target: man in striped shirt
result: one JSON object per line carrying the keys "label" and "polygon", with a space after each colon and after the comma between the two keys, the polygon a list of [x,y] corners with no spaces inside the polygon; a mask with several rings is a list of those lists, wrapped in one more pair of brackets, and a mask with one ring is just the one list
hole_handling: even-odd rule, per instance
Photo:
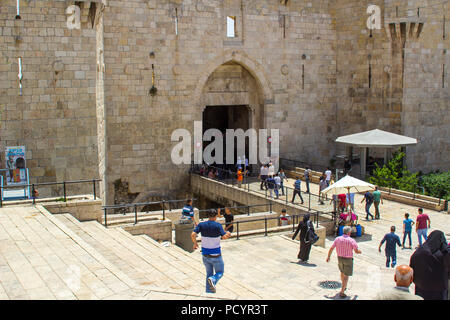
{"label": "man in striped shirt", "polygon": [[349,276],[352,276],[353,272],[353,251],[358,254],[361,253],[355,240],[350,237],[351,231],[351,226],[346,226],[343,230],[343,236],[337,237],[334,241],[328,253],[328,256],[326,260],[328,262],[330,261],[330,257],[335,247],[337,252],[338,258],[338,266],[341,273],[342,288],[339,294],[342,298],[346,297],[345,291],[348,283]]}
{"label": "man in striped shirt", "polygon": [[196,238],[198,233],[202,235],[201,242],[202,249],[201,249],[203,261],[206,269],[206,293],[216,293],[216,283],[222,278],[224,271],[224,264],[221,253],[220,239],[228,239],[231,235],[229,231],[225,232],[221,224],[216,222],[217,216],[216,210],[212,209],[207,211],[208,220],[197,225],[191,235],[191,238],[193,242],[193,248],[195,251],[198,247]]}
{"label": "man in striped shirt", "polygon": [[190,200],[187,200],[186,204],[183,208],[182,211],[182,215],[181,219],[183,220],[187,220],[192,221],[196,226],[197,224],[195,220],[194,210],[192,204],[192,199],[188,199]]}

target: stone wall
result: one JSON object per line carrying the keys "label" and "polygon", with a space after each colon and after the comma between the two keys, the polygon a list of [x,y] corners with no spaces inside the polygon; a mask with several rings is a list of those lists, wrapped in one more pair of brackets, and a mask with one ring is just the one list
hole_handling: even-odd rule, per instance
{"label": "stone wall", "polygon": [[[66,1],[20,1],[20,19],[16,19],[16,0],[2,0],[0,7],[0,161],[2,169],[5,163],[4,152],[6,146],[25,145],[27,152],[26,159],[32,182],[49,182],[80,179],[92,179],[98,177],[98,166],[95,97],[95,67],[96,43],[95,30],[88,24],[88,9],[84,3],[81,7],[82,28],[71,30],[67,29],[65,12],[68,5]],[[18,65],[18,57],[22,57],[23,89],[19,96]],[[85,192],[91,188],[87,185],[79,188],[79,192]]]}
{"label": "stone wall", "polygon": [[[448,17],[450,13],[449,4],[441,1],[428,0],[400,1],[395,0],[381,1],[373,1],[369,3],[380,6],[382,19],[381,23],[382,29],[370,32],[366,27],[368,3],[364,3],[358,0],[338,0],[331,10],[336,25],[337,41],[337,121],[339,136],[377,128],[417,138],[419,145],[406,148],[408,168],[415,171],[421,170],[426,173],[434,169],[449,170],[450,143],[449,136],[449,108],[450,104],[447,69],[449,62],[449,30],[447,22],[446,29],[447,37],[443,38],[444,14]],[[344,153],[343,146],[338,146],[338,153]]]}
{"label": "stone wall", "polygon": [[90,221],[95,220],[100,223],[104,222],[103,221],[103,213],[101,208],[102,202],[99,198],[99,200],[88,199],[90,200],[70,200],[67,202],[48,202],[42,204],[45,208],[47,210],[53,214],[62,214],[69,213],[73,216],[80,221]]}
{"label": "stone wall", "polygon": [[133,235],[142,235],[144,234],[148,236],[157,241],[168,241],[172,242],[172,222],[166,219],[165,221],[161,220],[158,220],[140,223],[136,225],[132,224],[121,227],[126,231]]}
{"label": "stone wall", "polygon": [[[450,14],[450,3],[436,0],[422,1],[415,0],[406,2],[392,1],[392,6],[399,6],[401,21],[421,21],[424,25],[418,39],[413,39],[410,32],[411,28],[417,34],[417,26],[408,25],[408,37],[405,50],[405,81],[403,103],[402,126],[404,134],[417,138],[419,145],[407,149],[407,163],[408,167],[427,173],[438,169],[442,171],[450,169],[450,114],[449,110],[450,104],[450,91],[449,87],[450,79],[449,69],[450,63],[450,29],[448,21]],[[422,6],[417,17],[417,8]],[[444,25],[444,16],[446,16],[447,21]]]}
{"label": "stone wall", "polygon": [[[21,20],[14,19],[16,0],[3,0],[0,9],[0,136],[0,150],[12,145],[26,145],[27,162],[33,182],[56,181],[101,177],[106,183],[101,190],[104,203],[114,203],[114,181],[119,179],[129,184],[129,194],[139,194],[136,199],[184,197],[189,191],[188,165],[173,165],[171,158],[171,134],[175,129],[184,128],[193,133],[193,121],[201,121],[204,107],[211,104],[233,105],[242,103],[251,107],[253,128],[280,129],[280,156],[328,166],[331,156],[344,150],[333,142],[337,136],[377,128],[412,136],[419,140],[419,146],[407,147],[408,165],[416,170],[449,169],[449,107],[447,67],[449,63],[448,38],[442,36],[443,14],[450,16],[448,5],[436,0],[407,1],[377,0],[370,2],[381,7],[382,29],[370,32],[366,27],[368,3],[357,0],[292,0],[283,5],[277,0],[111,0],[95,6],[89,1],[81,1],[81,29],[68,29],[66,8],[74,3],[66,1],[21,1]],[[226,38],[226,16],[236,16],[236,38]],[[23,58],[23,96],[18,96],[18,56]],[[152,64],[157,92],[153,97],[149,91],[152,86]],[[413,17],[416,6],[424,6],[419,17]],[[4,152],[0,151],[0,163],[4,163]]]}
{"label": "stone wall", "polygon": [[[271,0],[245,1],[156,1],[148,5],[146,1],[130,0],[125,7],[122,1],[109,1],[104,13],[105,99],[107,108],[108,154],[108,183],[120,178],[129,182],[130,192],[156,192],[177,194],[188,187],[187,167],[173,165],[170,157],[171,133],[179,127],[193,131],[193,121],[202,120],[202,112],[209,99],[206,90],[209,77],[224,64],[242,66],[254,80],[257,88],[250,86],[247,90],[256,111],[262,114],[261,127],[280,129],[282,154],[294,158],[307,154],[316,162],[327,162],[332,153],[330,149],[333,126],[328,123],[332,118],[335,55],[333,48],[335,35],[328,10],[328,1],[290,1],[287,7]],[[225,105],[235,103],[243,90],[232,84],[214,88],[214,98]],[[226,15],[237,16],[237,38],[226,38]],[[148,95],[152,84],[152,63],[155,69],[155,86],[158,90],[156,96]],[[310,126],[318,118],[324,122],[324,126]],[[305,65],[305,83],[302,85],[302,65]],[[178,34],[175,34],[175,19],[178,15]],[[150,57],[150,52],[154,52],[154,58]]]}

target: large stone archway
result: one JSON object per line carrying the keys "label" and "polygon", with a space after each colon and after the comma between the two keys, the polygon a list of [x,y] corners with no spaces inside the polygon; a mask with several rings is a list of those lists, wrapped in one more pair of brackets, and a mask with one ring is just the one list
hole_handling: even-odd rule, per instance
{"label": "large stone archway", "polygon": [[199,75],[193,95],[193,101],[195,106],[202,107],[201,101],[204,88],[210,76],[219,66],[232,63],[242,66],[254,78],[262,97],[262,104],[273,104],[274,99],[272,86],[261,64],[247,56],[246,54],[238,50],[229,50],[211,60],[202,70]]}
{"label": "large stone archway", "polygon": [[[196,91],[196,95],[197,99],[194,100],[195,114],[195,119],[203,121],[203,132],[208,129],[213,128],[225,133],[226,129],[242,129],[245,131],[248,129],[262,129],[267,127],[266,122],[265,104],[272,103],[272,90],[261,68],[254,62],[245,57],[234,52],[229,52],[210,65],[201,73],[199,82]],[[249,150],[249,140],[247,140],[245,155],[248,160]],[[236,162],[239,153],[236,149],[234,157]],[[248,64],[254,66],[257,71],[249,69]],[[205,147],[209,143],[203,143]],[[247,63],[242,63],[243,59]],[[218,65],[218,61],[223,63]]]}

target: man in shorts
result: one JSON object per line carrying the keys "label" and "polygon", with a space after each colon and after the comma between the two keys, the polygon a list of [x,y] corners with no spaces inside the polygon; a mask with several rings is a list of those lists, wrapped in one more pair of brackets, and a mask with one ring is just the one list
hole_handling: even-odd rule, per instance
{"label": "man in shorts", "polygon": [[338,258],[338,266],[341,273],[342,288],[338,295],[343,298],[347,297],[346,296],[345,291],[346,290],[349,277],[353,275],[353,252],[360,254],[361,252],[358,248],[356,241],[350,237],[351,231],[352,230],[350,226],[346,226],[343,230],[343,235],[335,239],[328,253],[328,256],[326,260],[328,262],[330,261],[330,257],[335,247],[337,252]]}

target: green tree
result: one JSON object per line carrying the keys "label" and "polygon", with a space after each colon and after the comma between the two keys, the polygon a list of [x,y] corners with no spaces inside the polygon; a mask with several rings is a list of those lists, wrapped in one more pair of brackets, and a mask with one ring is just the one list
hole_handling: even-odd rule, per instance
{"label": "green tree", "polygon": [[428,195],[439,198],[440,197],[447,200],[450,200],[450,171],[440,173],[432,173],[421,177],[421,184],[425,189]]}
{"label": "green tree", "polygon": [[402,190],[413,192],[415,187],[418,182],[418,173],[411,173],[403,164],[403,158],[405,157],[405,153],[401,152],[395,152],[392,159],[386,164],[381,167],[377,164],[372,176],[369,178],[369,182],[376,185],[380,186],[389,187]]}

